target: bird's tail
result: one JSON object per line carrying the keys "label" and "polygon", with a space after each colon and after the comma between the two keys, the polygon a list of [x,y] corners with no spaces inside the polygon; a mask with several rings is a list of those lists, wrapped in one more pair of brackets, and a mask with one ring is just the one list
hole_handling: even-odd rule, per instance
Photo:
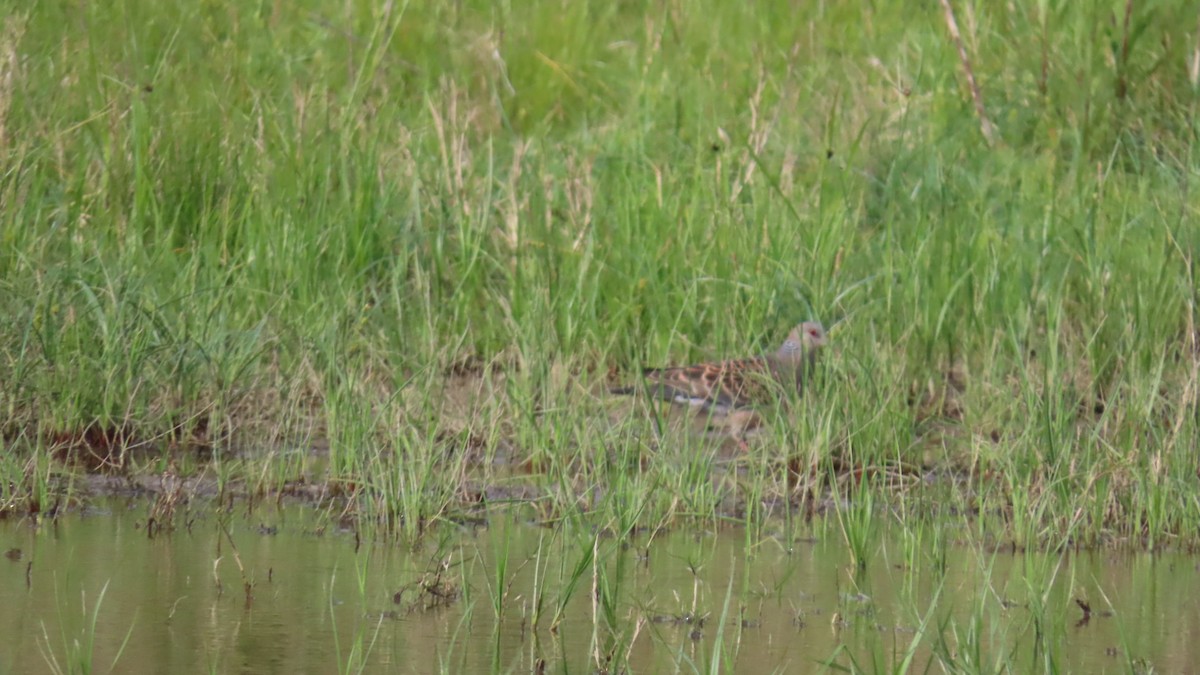
{"label": "bird's tail", "polygon": [[630,387],[617,387],[609,388],[608,391],[610,394],[619,395],[633,395],[639,391],[636,387],[628,386]]}

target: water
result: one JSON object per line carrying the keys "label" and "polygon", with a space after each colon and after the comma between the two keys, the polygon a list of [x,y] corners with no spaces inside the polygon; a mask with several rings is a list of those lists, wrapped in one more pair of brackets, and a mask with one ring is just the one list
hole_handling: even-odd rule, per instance
{"label": "water", "polygon": [[[1198,662],[1197,559],[1181,554],[1061,554],[997,552],[966,544],[931,544],[937,538],[891,527],[861,573],[852,568],[836,526],[792,533],[678,530],[621,541],[588,530],[548,529],[501,513],[485,525],[450,526],[417,547],[362,541],[326,514],[302,507],[234,512],[221,520],[210,507],[188,528],[150,538],[144,527],[148,505],[116,501],[39,526],[15,519],[0,523],[0,607],[0,673],[75,671],[136,673],[531,672],[591,672],[608,663],[609,653],[636,672],[708,671],[714,659],[725,672],[821,672],[826,662],[873,671],[901,664],[909,651],[917,670],[944,671],[939,659],[952,658],[968,669],[1042,671],[1050,663],[1072,672],[1188,671]],[[1089,601],[1093,611],[1087,622],[1074,599]],[[243,578],[253,584],[252,598],[244,592]],[[551,628],[560,603],[563,619]],[[587,561],[594,550],[602,564]]]}

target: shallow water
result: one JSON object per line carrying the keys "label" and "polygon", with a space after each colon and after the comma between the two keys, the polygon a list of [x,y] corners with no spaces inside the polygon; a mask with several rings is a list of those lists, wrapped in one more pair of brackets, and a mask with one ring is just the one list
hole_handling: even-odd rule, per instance
{"label": "shallow water", "polygon": [[[449,527],[419,547],[358,541],[352,532],[338,530],[329,516],[301,507],[233,511],[222,522],[210,508],[188,528],[150,538],[143,526],[149,506],[136,502],[113,502],[39,526],[13,519],[0,525],[0,628],[0,672],[25,673],[80,670],[87,663],[97,672],[147,673],[530,672],[594,671],[612,650],[636,672],[707,671],[715,658],[725,672],[820,672],[828,663],[874,671],[901,663],[911,643],[914,666],[940,672],[947,654],[972,671],[1010,665],[1024,672],[1042,671],[1051,663],[1074,672],[1187,671],[1198,661],[1197,560],[1183,555],[999,553],[964,544],[932,544],[936,537],[893,529],[874,551],[866,571],[856,574],[835,524],[789,535],[767,529],[755,536],[736,528],[639,534],[624,542],[575,527],[545,528],[501,514],[485,525]],[[1094,614],[1084,623],[1076,598],[1089,600]],[[550,624],[561,601],[564,617],[553,631]],[[243,591],[243,577],[254,585],[251,599]],[[414,584],[423,579],[431,592],[422,593]],[[594,549],[602,565],[587,562]]]}

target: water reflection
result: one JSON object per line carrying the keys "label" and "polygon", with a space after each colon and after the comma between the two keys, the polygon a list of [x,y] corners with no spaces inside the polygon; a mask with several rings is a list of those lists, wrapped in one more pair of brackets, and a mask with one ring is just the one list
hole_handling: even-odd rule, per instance
{"label": "water reflection", "polygon": [[[910,660],[921,669],[945,659],[975,669],[1127,671],[1143,667],[1182,673],[1197,660],[1196,561],[1183,555],[1085,554],[1016,554],[967,545],[930,544],[949,539],[896,531],[885,537],[864,572],[853,569],[836,527],[754,537],[739,529],[641,534],[625,542],[587,532],[547,529],[501,515],[488,526],[450,529],[415,548],[399,544],[372,544],[330,527],[323,515],[300,507],[230,516],[224,526],[213,516],[203,516],[187,529],[149,539],[140,525],[146,514],[145,504],[114,504],[37,527],[13,519],[0,524],[0,672],[43,672],[89,664],[96,671],[198,673],[462,672],[591,670],[626,663],[636,672],[707,671],[713,661],[740,672],[809,672],[828,662],[872,671]],[[1079,601],[1093,608],[1086,622]]]}

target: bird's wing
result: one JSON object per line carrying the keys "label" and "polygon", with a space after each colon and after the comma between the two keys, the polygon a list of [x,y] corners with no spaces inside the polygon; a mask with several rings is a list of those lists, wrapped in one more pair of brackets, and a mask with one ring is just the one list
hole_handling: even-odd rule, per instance
{"label": "bird's wing", "polygon": [[661,369],[652,369],[645,372],[651,391],[661,397],[682,403],[729,408],[741,407],[761,400],[766,387],[765,377],[770,375],[766,360],[760,357]]}

